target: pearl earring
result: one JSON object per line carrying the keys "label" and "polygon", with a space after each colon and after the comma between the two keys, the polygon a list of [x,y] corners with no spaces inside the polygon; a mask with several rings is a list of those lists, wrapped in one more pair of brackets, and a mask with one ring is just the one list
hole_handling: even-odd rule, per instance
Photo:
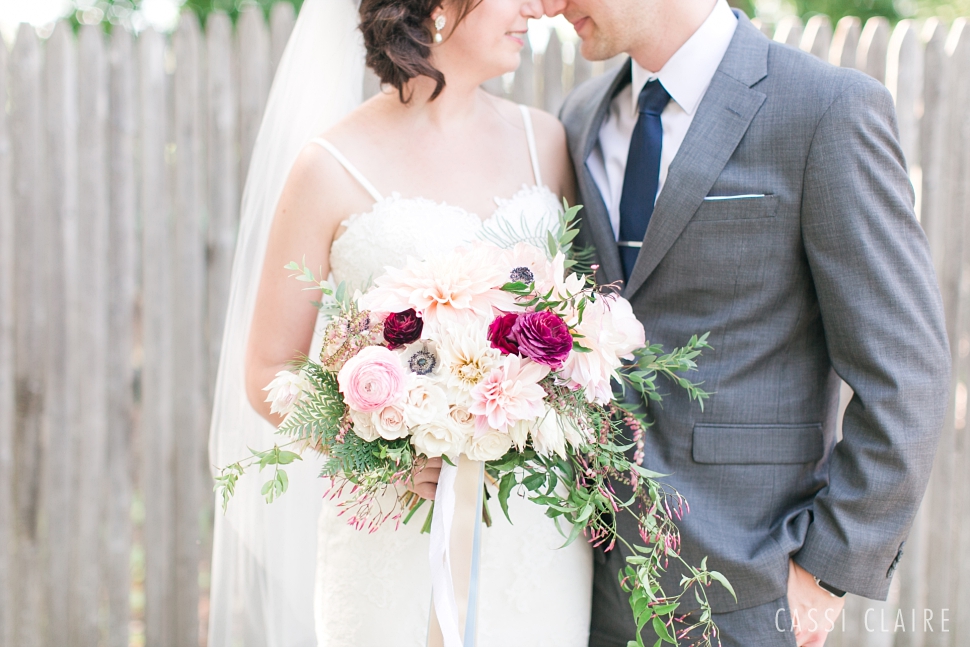
{"label": "pearl earring", "polygon": [[434,24],[436,31],[434,38],[436,43],[441,43],[443,39],[441,32],[445,27],[447,22],[446,18],[443,14],[438,16],[435,20]]}

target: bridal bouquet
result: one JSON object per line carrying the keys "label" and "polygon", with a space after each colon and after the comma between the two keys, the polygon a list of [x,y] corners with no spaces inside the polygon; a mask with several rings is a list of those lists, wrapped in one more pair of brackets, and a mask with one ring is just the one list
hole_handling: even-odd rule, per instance
{"label": "bridal bouquet", "polygon": [[[352,294],[343,286],[333,290],[302,264],[290,264],[297,278],[328,295],[330,319],[319,358],[305,358],[291,371],[281,372],[267,388],[273,411],[286,417],[277,432],[290,441],[224,468],[216,483],[226,505],[238,479],[249,467],[274,468],[262,491],[269,502],[288,489],[284,466],[301,457],[285,447],[311,448],[327,456],[323,476],[332,478],[350,524],[372,532],[385,523],[406,523],[424,501],[402,487],[425,459],[439,457],[453,465],[461,455],[483,463],[492,490],[486,489],[483,519],[490,524],[488,497],[495,497],[506,516],[512,491],[524,491],[559,524],[567,544],[579,538],[610,547],[623,540],[617,532],[617,516],[628,513],[636,518],[642,544],[628,545],[630,556],[620,577],[639,628],[650,622],[663,641],[678,644],[674,621],[682,596],[691,588],[701,609],[698,624],[707,645],[717,638],[704,588],[714,580],[731,589],[719,572],[690,566],[677,594],[663,591],[658,580],[671,559],[680,560],[677,525],[686,501],[657,481],[661,476],[642,467],[644,415],[614,396],[614,385],[658,401],[657,376],[668,377],[702,404],[708,394],[682,376],[707,345],[705,335],[668,354],[644,341],[644,331],[629,303],[610,288],[597,287],[573,247],[578,206],[563,212],[558,229],[538,244],[478,242],[449,253],[388,270],[365,292]],[[610,486],[617,481],[631,485],[635,497],[623,501]],[[381,494],[403,492],[389,511]]]}

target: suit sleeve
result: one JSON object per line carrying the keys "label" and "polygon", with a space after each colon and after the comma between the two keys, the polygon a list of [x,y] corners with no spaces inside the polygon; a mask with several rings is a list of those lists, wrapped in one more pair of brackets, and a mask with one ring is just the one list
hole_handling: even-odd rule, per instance
{"label": "suit sleeve", "polygon": [[886,599],[895,564],[927,485],[949,397],[950,360],[942,303],[925,236],[915,216],[913,192],[899,144],[892,98],[880,84],[867,78],[847,87],[831,104],[819,122],[808,157],[803,186],[802,239],[815,286],[829,354],[835,371],[855,391],[844,416],[843,435],[830,456],[828,485],[817,494],[805,543],[793,559],[806,570],[833,586],[872,599]]}

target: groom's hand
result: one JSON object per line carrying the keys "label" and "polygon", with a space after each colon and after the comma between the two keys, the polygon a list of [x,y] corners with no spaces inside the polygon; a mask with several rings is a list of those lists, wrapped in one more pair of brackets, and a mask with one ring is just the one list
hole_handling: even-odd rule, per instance
{"label": "groom's hand", "polygon": [[434,500],[442,464],[442,459],[438,458],[433,458],[416,463],[412,472],[412,476],[407,485],[408,490],[412,491],[424,499]]}
{"label": "groom's hand", "polygon": [[829,632],[833,629],[845,602],[844,598],[835,597],[817,585],[813,575],[791,560],[790,561],[787,595],[791,613],[792,627],[798,647],[822,647]]}

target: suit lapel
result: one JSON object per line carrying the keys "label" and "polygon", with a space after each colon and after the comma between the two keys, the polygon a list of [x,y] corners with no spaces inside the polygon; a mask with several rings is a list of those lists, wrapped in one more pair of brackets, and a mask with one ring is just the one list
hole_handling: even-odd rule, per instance
{"label": "suit lapel", "polygon": [[659,196],[635,266],[623,293],[625,297],[631,298],[656,268],[687,225],[722,172],[765,100],[766,96],[750,87],[767,75],[768,42],[741,13],[734,38],[700,105],[685,139],[670,167],[665,185]]}
{"label": "suit lapel", "polygon": [[573,150],[573,161],[581,194],[584,200],[584,210],[582,214],[601,266],[598,275],[599,283],[610,283],[622,280],[623,276],[622,265],[607,207],[597,186],[587,166],[587,161],[598,140],[600,129],[616,93],[631,76],[631,64],[628,59],[620,68],[602,95],[596,110],[589,113],[578,141],[578,147]]}

